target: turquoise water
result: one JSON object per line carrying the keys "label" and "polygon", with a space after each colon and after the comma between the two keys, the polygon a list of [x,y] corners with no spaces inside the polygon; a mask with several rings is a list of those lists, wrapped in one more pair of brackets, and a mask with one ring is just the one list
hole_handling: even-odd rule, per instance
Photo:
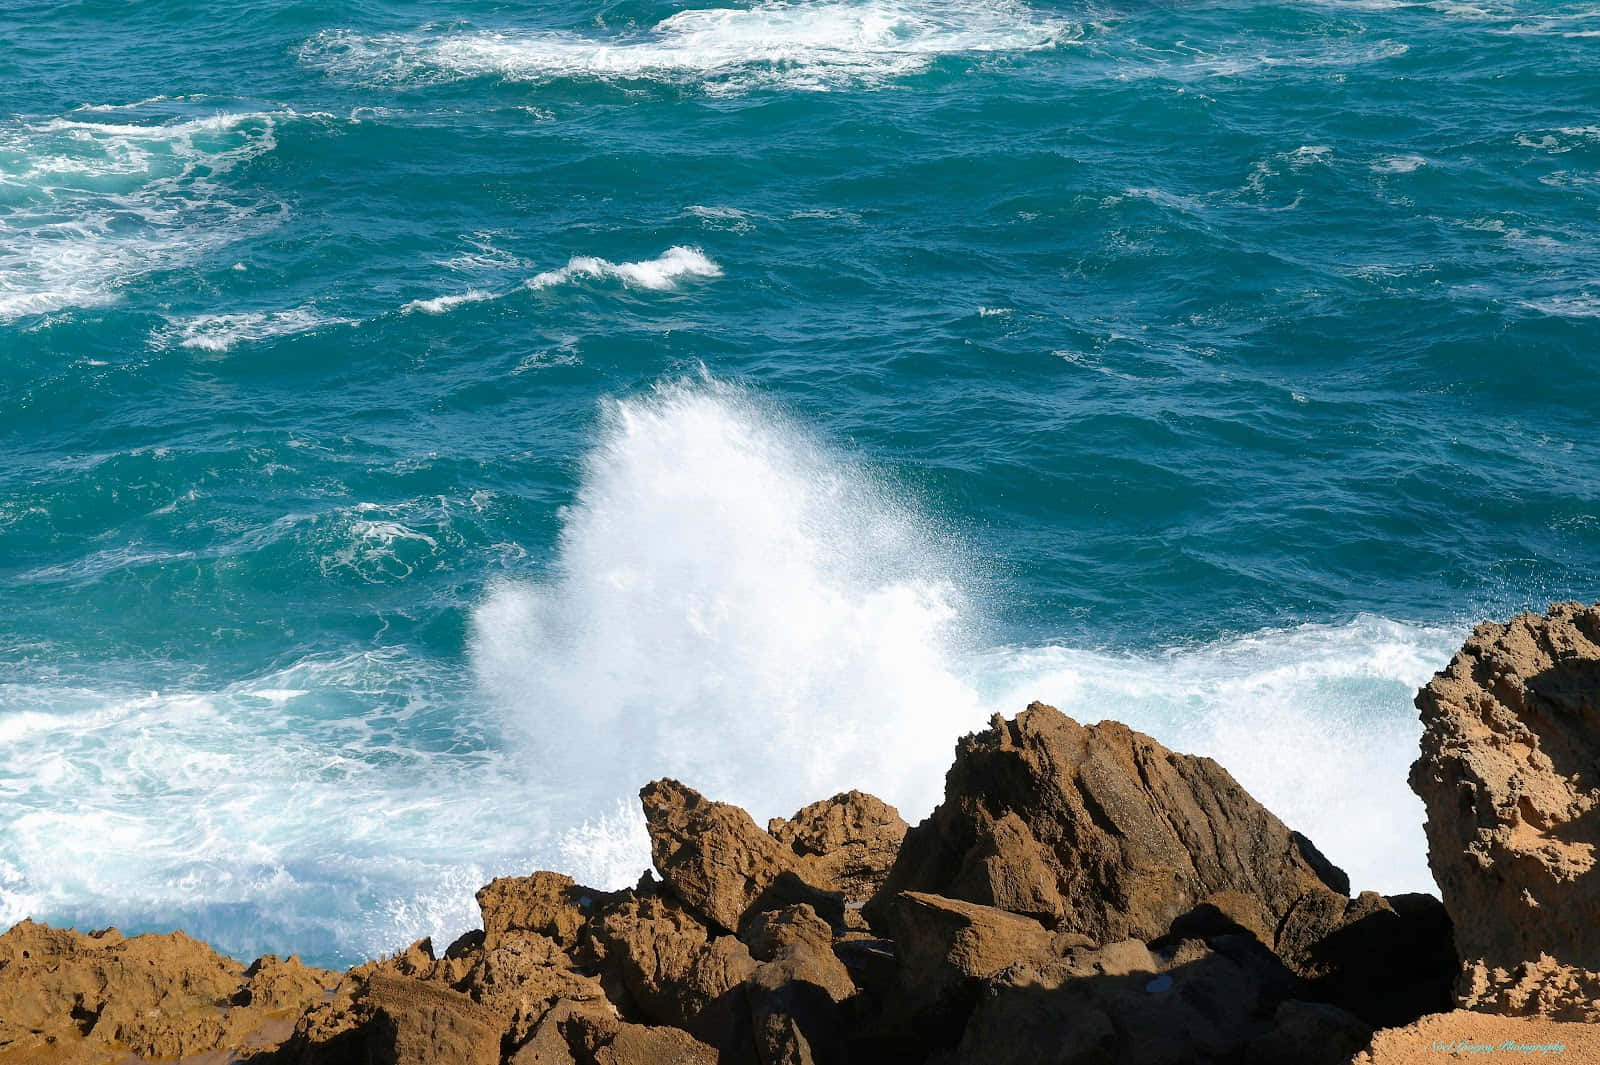
{"label": "turquoise water", "polygon": [[1211,754],[1369,888],[1428,888],[1418,805],[1402,782],[1418,734],[1409,698],[1479,617],[1600,594],[1596,355],[1600,313],[1600,8],[1526,0],[1086,5],[995,0],[816,0],[692,8],[660,3],[153,3],[0,6],[0,918],[190,930],[244,956],[272,949],[342,963],[475,924],[472,890],[493,875],[551,865],[609,885],[632,882],[648,860],[632,792],[667,772],[767,818],[846,786],[868,787],[919,818],[936,800],[954,736],[1041,697],[1082,718],[1119,717],[1180,748]]}

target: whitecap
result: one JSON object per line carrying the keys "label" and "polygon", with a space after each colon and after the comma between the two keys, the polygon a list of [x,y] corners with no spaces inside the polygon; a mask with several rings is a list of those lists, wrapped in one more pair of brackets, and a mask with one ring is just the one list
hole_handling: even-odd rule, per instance
{"label": "whitecap", "polygon": [[564,267],[540,273],[525,282],[527,288],[539,290],[585,278],[618,280],[630,286],[659,291],[673,289],[683,280],[694,278],[708,279],[722,276],[722,268],[697,247],[673,246],[656,259],[632,262],[615,263],[601,258],[586,256],[573,257]]}
{"label": "whitecap", "polygon": [[1427,161],[1423,156],[1412,154],[1388,156],[1378,160],[1371,165],[1374,172],[1400,174],[1412,172],[1427,165]]}
{"label": "whitecap", "polygon": [[360,324],[358,319],[327,315],[308,305],[284,311],[256,311],[201,315],[169,319],[169,326],[152,334],[152,342],[159,347],[177,346],[217,353],[227,352],[239,345],[318,331],[331,326]]}
{"label": "whitecap", "polygon": [[1068,20],[1044,16],[1016,0],[831,0],[807,4],[768,0],[746,7],[716,7],[679,11],[648,29],[599,38],[568,32],[437,30],[371,35],[345,30],[322,31],[301,47],[301,60],[328,72],[370,83],[415,85],[483,76],[538,83],[555,79],[640,80],[699,85],[712,92],[736,92],[764,86],[811,90],[877,85],[926,70],[938,56],[1046,50],[1077,37],[1080,27]]}
{"label": "whitecap", "polygon": [[706,228],[745,234],[753,229],[748,213],[737,208],[726,206],[692,205],[686,209],[687,213],[699,219]]}
{"label": "whitecap", "polygon": [[465,292],[413,300],[402,306],[401,310],[402,314],[421,313],[432,315],[442,315],[461,306],[496,299],[496,294],[487,290],[470,289]]}

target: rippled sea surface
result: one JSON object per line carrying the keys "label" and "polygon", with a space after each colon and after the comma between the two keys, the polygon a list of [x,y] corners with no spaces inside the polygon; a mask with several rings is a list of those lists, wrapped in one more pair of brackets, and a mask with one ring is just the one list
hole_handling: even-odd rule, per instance
{"label": "rippled sea surface", "polygon": [[493,875],[554,866],[605,886],[632,882],[649,860],[633,792],[667,773],[768,818],[850,785],[881,793],[915,821],[936,803],[955,736],[1039,697],[1084,720],[1118,717],[1178,748],[1212,755],[1368,888],[1429,889],[1419,805],[1403,784],[1418,730],[1409,698],[1479,618],[1600,593],[1600,7],[1570,1],[1034,4],[1011,0],[773,0],[722,7],[656,2],[22,3],[0,6],[0,919],[188,930],[242,956],[269,950],[342,963],[475,924],[472,890]]}

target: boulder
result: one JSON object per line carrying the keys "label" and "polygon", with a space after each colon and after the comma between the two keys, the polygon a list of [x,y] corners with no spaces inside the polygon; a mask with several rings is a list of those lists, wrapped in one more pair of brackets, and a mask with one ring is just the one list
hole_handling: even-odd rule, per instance
{"label": "boulder", "polygon": [[768,833],[805,863],[805,878],[820,888],[841,892],[847,904],[863,904],[880,887],[894,861],[908,827],[895,808],[867,793],[852,790],[806,806],[788,819],[777,818],[769,821]]}
{"label": "boulder", "polygon": [[1266,1032],[1249,1040],[1244,1047],[1241,1065],[1345,1065],[1353,1055],[1366,1047],[1372,1036],[1372,1028],[1349,1012],[1331,1004],[1293,1000],[1280,1003],[1272,1019],[1272,1027]]}
{"label": "boulder", "polygon": [[744,985],[753,1041],[761,1065],[828,1065],[846,1062],[848,1055],[844,1037],[845,1023],[838,1006],[856,992],[847,968],[834,953],[832,929],[808,906],[804,904],[759,914],[747,927],[746,941],[760,966]]}
{"label": "boulder", "polygon": [[365,1002],[371,1013],[365,1044],[371,1060],[382,1065],[435,1065],[444,1061],[457,1065],[499,1065],[503,1018],[495,1011],[475,1003],[467,996],[440,984],[375,972],[365,984]]}
{"label": "boulder", "polygon": [[156,1060],[239,1048],[269,1049],[289,1034],[287,1030],[270,1039],[271,1022],[294,1017],[337,982],[337,975],[268,956],[247,968],[180,932],[124,938],[115,928],[87,934],[24,921],[0,936],[0,1051],[39,1065],[70,1061],[77,1065],[125,1061],[130,1054]]}
{"label": "boulder", "polygon": [[582,887],[571,878],[561,874],[541,871],[528,876],[498,878],[478,890],[476,897],[482,916],[485,941],[491,945],[503,934],[518,931],[534,932],[556,941],[563,949],[570,950],[576,945],[579,931],[598,908],[615,899],[615,894]]}
{"label": "boulder", "polygon": [[710,801],[675,780],[661,779],[646,786],[640,793],[651,842],[652,860],[664,883],[682,903],[712,925],[736,932],[747,913],[806,902],[836,926],[843,923],[843,897],[838,893],[819,889],[806,882],[804,864],[794,852],[757,826],[744,810],[728,804]]}
{"label": "boulder", "polygon": [[732,1037],[740,1008],[738,988],[758,968],[747,947],[734,937],[708,927],[673,898],[643,892],[600,918],[591,928],[597,949],[603,953],[602,964],[615,970],[631,1004],[652,1022],[684,1029],[701,1040],[720,1047]]}
{"label": "boulder", "polygon": [[887,915],[897,960],[896,981],[884,1005],[882,1026],[893,1037],[932,1048],[956,1041],[988,978],[1019,963],[1050,956],[1052,935],[1037,921],[995,908],[918,892],[902,892]]}
{"label": "boulder", "polygon": [[612,1013],[593,1004],[565,1001],[556,1003],[541,1022],[532,1038],[508,1058],[508,1065],[717,1065],[717,1051],[677,1028],[648,1026],[621,1021]]}
{"label": "boulder", "polygon": [[614,1014],[599,979],[580,970],[555,940],[533,931],[498,931],[492,942],[463,947],[459,939],[443,959],[435,956],[430,939],[420,940],[394,956],[351,969],[329,1000],[308,1011],[297,1026],[292,1060],[308,1065],[365,1065],[366,1061],[410,1060],[419,1054],[467,1054],[473,1047],[493,1045],[498,1063],[501,1043],[520,1044],[528,1040],[555,1004],[564,1001]]}
{"label": "boulder", "polygon": [[1030,916],[1048,927],[1085,934],[1096,942],[1160,937],[1175,918],[1216,895],[1227,895],[1246,911],[1248,926],[1271,931],[1307,892],[1343,894],[1349,881],[1310,844],[1250,797],[1218,763],[1206,758],[1173,753],[1150,738],[1112,721],[1084,727],[1050,706],[1034,703],[1011,722],[995,716],[988,730],[962,738],[946,780],[945,800],[928,819],[908,832],[891,872],[865,909],[874,929],[884,928],[901,891],[933,893]]}
{"label": "boulder", "polygon": [[1525,613],[1504,624],[1480,624],[1449,664],[1416,696],[1423,726],[1420,754],[1409,781],[1426,806],[1430,866],[1452,921],[1465,974],[1457,989],[1462,1006],[1495,1012],[1534,1013],[1575,1020],[1600,1019],[1600,874],[1595,865],[1600,839],[1600,607],[1558,603],[1544,617]]}
{"label": "boulder", "polygon": [[611,1041],[600,1048],[595,1056],[595,1065],[716,1065],[720,1057],[715,1049],[676,1028],[622,1024]]}

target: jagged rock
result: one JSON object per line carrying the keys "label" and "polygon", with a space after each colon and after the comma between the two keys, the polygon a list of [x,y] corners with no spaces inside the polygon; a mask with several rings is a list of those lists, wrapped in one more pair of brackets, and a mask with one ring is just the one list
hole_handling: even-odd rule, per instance
{"label": "jagged rock", "polygon": [[780,968],[792,979],[807,982],[823,990],[833,1002],[841,1002],[855,993],[855,987],[846,967],[833,951],[833,930],[809,906],[802,904],[780,910],[764,912],[749,924],[744,938],[753,956],[762,966]]}
{"label": "jagged rock", "polygon": [[269,1047],[276,1041],[261,1037],[270,1020],[296,1014],[338,980],[334,974],[266,956],[248,969],[180,932],[125,938],[114,929],[88,934],[23,921],[0,937],[0,1053],[41,1064],[70,1061],[77,1065],[125,1061],[129,1054],[151,1059],[172,1058],[246,1046]]}
{"label": "jagged rock", "polygon": [[503,1019],[504,1032],[514,1041],[521,1041],[556,1000],[604,1001],[606,995],[598,979],[574,969],[572,961],[552,939],[532,932],[507,932],[492,941],[493,945],[468,957],[470,968],[449,984],[480,1004],[496,1011]]}
{"label": "jagged rock", "polygon": [[571,878],[558,873],[539,871],[528,876],[498,878],[478,890],[476,897],[482,916],[485,942],[491,945],[504,934],[516,931],[534,932],[556,941],[563,949],[570,950],[576,945],[579,931],[597,908],[614,899],[615,894],[582,887]]}
{"label": "jagged rock", "polygon": [[682,1028],[706,1042],[719,1045],[728,1038],[735,1022],[738,988],[758,967],[746,946],[731,935],[718,935],[673,899],[642,893],[603,916],[591,927],[597,944],[604,952],[604,963],[617,967],[623,987],[643,1014],[657,1023]]}
{"label": "jagged rock", "polygon": [[[430,940],[420,940],[392,957],[352,969],[329,1001],[308,1012],[296,1029],[297,1059],[309,1065],[365,1061],[368,1056],[384,1060],[393,1053],[430,1045],[429,1040],[466,1041],[480,1037],[480,1027],[493,1028],[494,1044],[525,1042],[556,1002],[601,1003],[610,1011],[601,982],[580,970],[555,940],[531,931],[499,931],[492,943],[461,950],[454,945],[444,958],[436,958]],[[417,987],[416,1010],[406,1014],[408,1000],[396,988]],[[383,1006],[388,999],[397,1002],[390,1010]]]}
{"label": "jagged rock", "polygon": [[1589,1019],[1600,1015],[1600,879],[1595,856],[1600,836],[1600,607],[1562,602],[1543,617],[1525,613],[1504,624],[1480,624],[1457,655],[1416,697],[1423,725],[1421,755],[1410,771],[1410,784],[1426,805],[1430,865],[1452,920],[1465,972],[1458,989],[1462,1006],[1491,1011],[1538,1012],[1554,1017]]}
{"label": "jagged rock", "polygon": [[1463,1003],[1473,1009],[1516,1016],[1538,1015],[1555,1020],[1600,1024],[1600,973],[1563,964],[1548,954],[1541,955],[1507,970],[1490,968],[1479,959],[1464,967],[1459,986]]}
{"label": "jagged rock", "polygon": [[516,1050],[509,1060],[509,1065],[590,1065],[600,1047],[613,1038],[622,1024],[608,1004],[562,1000],[553,1004],[539,1023],[530,1039]]}
{"label": "jagged rock", "polygon": [[337,983],[338,976],[331,971],[305,966],[297,955],[283,960],[274,955],[265,955],[252,963],[245,972],[245,986],[232,998],[235,1004],[249,1007],[273,1015],[298,1015],[307,1005],[320,999],[325,991]]}
{"label": "jagged rock", "polygon": [[865,911],[874,928],[884,927],[894,897],[907,890],[937,893],[1032,916],[1048,926],[1086,934],[1097,942],[1160,936],[1175,918],[1222,892],[1249,905],[1251,926],[1272,930],[1307,892],[1347,892],[1347,878],[1243,790],[1223,768],[1210,759],[1172,753],[1151,739],[1112,721],[1085,727],[1046,705],[1035,703],[1011,722],[995,716],[988,730],[961,739],[947,780],[945,800],[928,819],[907,833],[895,866]]}
{"label": "jagged rock", "polygon": [[895,808],[867,793],[852,790],[806,806],[788,819],[776,818],[769,822],[768,833],[804,861],[808,880],[821,888],[841,892],[847,903],[860,905],[870,898],[884,880],[897,855],[908,827]]}
{"label": "jagged rock", "polygon": [[843,923],[843,897],[806,883],[802,864],[795,854],[757,826],[744,810],[728,804],[710,801],[675,780],[665,779],[648,784],[640,793],[651,841],[652,859],[665,884],[686,906],[714,925],[736,932],[747,913],[799,903],[808,903],[835,926]]}

